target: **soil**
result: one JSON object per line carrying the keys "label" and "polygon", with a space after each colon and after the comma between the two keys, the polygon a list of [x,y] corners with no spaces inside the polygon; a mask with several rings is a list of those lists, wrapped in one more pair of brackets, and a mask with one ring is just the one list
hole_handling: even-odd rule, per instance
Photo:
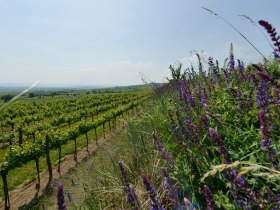
{"label": "soil", "polygon": [[[48,187],[48,181],[49,177],[48,175],[48,171],[45,171],[40,174],[41,181],[39,190],[36,186],[37,184],[37,180],[26,185],[22,185],[18,187],[14,190],[9,192],[10,197],[10,205],[11,203],[10,210],[19,209],[23,209],[29,204],[37,200],[40,196],[44,194],[44,193]],[[53,165],[52,169],[53,177],[53,182],[49,184],[51,185],[62,176],[68,173],[79,164],[86,160],[98,147],[93,139],[88,142],[92,142],[89,145],[89,151],[86,150],[86,146],[80,149],[77,154],[78,162],[74,162],[74,154],[65,156],[64,161],[62,162],[60,167],[61,173],[59,174],[57,170],[57,166]],[[100,145],[104,144],[108,140],[110,140],[114,132],[106,134],[106,139],[98,139],[98,144]],[[0,202],[0,209],[4,209],[4,198],[2,198]],[[123,126],[120,127],[116,132],[123,129]]]}

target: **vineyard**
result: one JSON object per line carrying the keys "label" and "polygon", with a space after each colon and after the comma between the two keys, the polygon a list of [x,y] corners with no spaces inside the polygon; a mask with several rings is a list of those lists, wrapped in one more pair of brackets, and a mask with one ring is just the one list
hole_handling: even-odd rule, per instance
{"label": "vineyard", "polygon": [[[76,98],[53,100],[45,102],[25,102],[19,101],[13,103],[1,110],[0,118],[1,124],[1,132],[0,141],[1,145],[0,162],[1,160],[0,170],[3,186],[0,187],[4,189],[1,195],[4,196],[6,209],[10,206],[9,199],[9,189],[14,189],[17,185],[24,184],[18,180],[16,174],[21,174],[21,169],[28,165],[32,164],[36,166],[37,182],[37,187],[40,188],[40,172],[45,166],[48,170],[49,176],[49,181],[52,181],[52,168],[54,163],[57,163],[57,169],[59,173],[62,162],[63,155],[73,152],[74,160],[77,161],[77,150],[80,145],[84,144],[88,147],[90,139],[94,139],[98,145],[98,136],[102,135],[105,139],[106,132],[115,130],[117,125],[123,117],[131,112],[138,113],[139,105],[150,97],[150,91],[136,91],[134,92],[128,92],[105,94],[97,94]],[[62,152],[64,148],[69,151]],[[72,149],[68,149],[71,144]],[[21,180],[25,179],[21,176]]]}
{"label": "vineyard", "polygon": [[276,29],[280,27],[280,0],[264,1],[246,1],[238,0],[231,4],[225,1],[131,1],[127,0],[119,1],[26,1],[2,1],[0,8],[0,76],[0,210],[77,210],[225,210],[280,210],[280,36]]}

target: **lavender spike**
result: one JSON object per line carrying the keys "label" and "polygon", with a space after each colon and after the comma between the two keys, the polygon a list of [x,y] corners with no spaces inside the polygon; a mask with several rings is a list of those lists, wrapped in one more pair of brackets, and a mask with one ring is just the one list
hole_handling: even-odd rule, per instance
{"label": "lavender spike", "polygon": [[233,45],[231,42],[230,47],[230,62],[229,60],[230,67],[230,71],[234,70],[235,64],[233,50]]}
{"label": "lavender spike", "polygon": [[173,181],[170,177],[165,167],[162,167],[162,173],[164,180],[164,184],[165,188],[169,191],[169,195],[171,200],[174,204],[174,208],[177,209],[181,208],[180,207],[180,205],[178,195],[176,189],[175,189]]}
{"label": "lavender spike", "polygon": [[167,160],[166,161],[173,170],[175,166],[175,163],[173,159],[171,158],[169,154],[163,147],[160,143],[158,138],[154,132],[153,133],[152,135],[155,142],[156,147],[157,149],[160,153],[163,159]]}
{"label": "lavender spike", "polygon": [[119,161],[118,160],[119,167],[124,181],[124,185],[127,198],[128,203],[134,208],[132,209],[138,209],[137,207],[138,201],[132,185],[129,185],[127,176],[126,172],[124,168],[123,162]]}
{"label": "lavender spike", "polygon": [[207,185],[204,185],[204,191],[207,203],[207,210],[214,210],[214,202],[212,193],[210,189]]}
{"label": "lavender spike", "polygon": [[224,160],[222,161],[225,163],[229,163],[230,161],[228,159],[228,152],[224,146],[224,144],[221,138],[213,128],[209,127],[209,132],[210,136],[214,139],[219,147],[221,155],[222,155]]}
{"label": "lavender spike", "polygon": [[60,182],[57,188],[57,202],[58,210],[67,210],[67,208],[65,202],[64,195],[63,186]]}
{"label": "lavender spike", "polygon": [[161,204],[156,192],[156,190],[152,187],[147,178],[146,175],[142,174],[142,180],[144,184],[145,188],[149,195],[152,201],[151,208],[149,209],[154,210],[165,210],[165,207],[163,206],[161,206]]}

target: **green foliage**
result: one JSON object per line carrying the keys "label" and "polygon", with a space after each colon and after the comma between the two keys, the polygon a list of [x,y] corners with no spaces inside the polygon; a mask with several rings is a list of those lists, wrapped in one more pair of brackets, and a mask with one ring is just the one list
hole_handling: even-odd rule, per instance
{"label": "green foliage", "polygon": [[280,69],[279,65],[279,61],[278,61],[275,59],[271,59],[271,60],[268,64],[267,62],[267,67],[266,67],[269,74],[275,79],[280,79],[280,74],[279,67]]}
{"label": "green foliage", "polygon": [[184,71],[182,70],[182,66],[183,64],[179,62],[175,65],[170,65],[169,68],[170,69],[172,78],[167,80],[169,80],[169,82],[176,82],[180,80],[181,79],[186,77],[186,71]]}
{"label": "green foliage", "polygon": [[[175,160],[175,170],[170,170],[171,175],[177,182],[177,190],[182,198],[187,197],[196,208],[206,209],[206,204],[203,185],[207,183],[214,196],[215,207],[223,209],[234,209],[239,208],[234,205],[237,194],[243,199],[248,201],[247,205],[253,208],[260,208],[264,206],[268,208],[277,203],[277,195],[280,189],[279,169],[280,153],[280,124],[279,118],[280,114],[279,99],[279,65],[271,61],[262,72],[269,75],[261,77],[258,69],[249,66],[242,70],[236,69],[230,70],[225,68],[226,74],[217,68],[215,73],[210,71],[206,76],[202,70],[199,74],[191,74],[189,79],[179,79],[178,83],[173,82],[180,77],[172,70],[175,80],[169,80],[173,85],[168,84],[158,98],[148,110],[149,116],[146,120],[149,127],[144,132],[150,133],[155,130],[168,152]],[[239,165],[234,167],[229,164],[238,161],[246,161],[251,165],[247,167]],[[244,181],[246,188],[241,184],[236,184],[231,180],[237,180],[238,172]],[[264,111],[267,125],[262,125],[259,115],[260,111]],[[217,166],[224,168],[217,172],[208,174],[207,178],[202,179],[207,172],[212,172]],[[269,138],[272,143],[267,149],[263,144],[264,138]],[[219,141],[211,135],[209,128],[215,131],[219,137]],[[274,162],[268,158],[270,152],[275,158]],[[266,133],[269,137],[264,136],[264,126],[268,129]],[[268,199],[274,200],[274,204],[269,204]],[[266,106],[260,105],[267,99]],[[252,193],[248,198],[247,190]],[[263,167],[270,170],[262,171]],[[148,123],[153,119],[154,123]],[[237,189],[234,193],[234,185]],[[252,195],[256,196],[255,201]]]}

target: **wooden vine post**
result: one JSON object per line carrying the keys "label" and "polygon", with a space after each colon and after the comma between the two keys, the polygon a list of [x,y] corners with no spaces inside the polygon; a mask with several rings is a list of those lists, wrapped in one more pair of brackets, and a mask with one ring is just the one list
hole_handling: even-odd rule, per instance
{"label": "wooden vine post", "polygon": [[38,180],[38,185],[37,185],[39,189],[40,187],[40,176],[39,163],[39,158],[37,157],[35,158],[36,168]]}
{"label": "wooden vine post", "polygon": [[7,210],[11,209],[10,208],[9,192],[8,190],[7,175],[9,173],[5,170],[3,171],[1,171],[1,175],[3,183],[4,197],[5,202],[4,206],[5,205],[4,209]]}
{"label": "wooden vine post", "polygon": [[18,141],[20,148],[23,142],[23,133],[21,125],[18,129],[19,135],[19,141]]}
{"label": "wooden vine post", "polygon": [[49,141],[49,137],[47,133],[45,141],[45,145],[46,159],[48,168],[49,176],[49,182],[51,182],[53,177],[52,172],[52,167],[50,158],[50,154]]}
{"label": "wooden vine post", "polygon": [[103,138],[106,139],[105,136],[105,123],[104,121],[102,125],[103,129]]}
{"label": "wooden vine post", "polygon": [[61,155],[62,157],[61,152],[61,145],[59,145],[58,148],[58,170],[57,170],[60,175],[61,171],[61,166],[60,168],[61,164]]}

